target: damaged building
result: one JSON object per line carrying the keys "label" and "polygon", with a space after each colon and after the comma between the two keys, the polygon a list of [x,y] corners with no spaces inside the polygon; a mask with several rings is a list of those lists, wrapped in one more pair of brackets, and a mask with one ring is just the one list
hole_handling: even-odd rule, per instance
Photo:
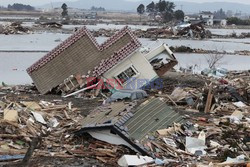
{"label": "damaged building", "polygon": [[[168,49],[167,45],[161,45],[155,48],[148,50],[148,52],[142,51],[141,43],[138,40],[128,27],[125,27],[102,44],[98,44],[96,40],[87,28],[83,27],[62,43],[27,69],[27,71],[31,77],[40,93],[45,94],[54,89],[67,93],[73,92],[78,89],[83,88],[89,89],[86,85],[90,86],[88,83],[95,79],[116,79],[121,86],[124,87],[134,81],[129,78],[144,79],[146,83],[140,84],[139,88],[151,81],[152,81],[160,76],[158,76],[178,63],[172,52]],[[158,68],[157,70],[149,63],[160,54],[165,54],[168,60],[167,63],[162,65],[163,68],[160,73]]]}
{"label": "damaged building", "polygon": [[129,147],[133,150],[142,154],[143,155],[151,155],[149,150],[143,146],[147,140],[147,136],[149,136],[157,130],[167,128],[174,123],[179,123],[183,122],[182,116],[177,112],[170,108],[163,99],[159,98],[151,98],[138,105],[137,102],[132,102],[128,104],[122,102],[118,102],[108,106],[103,106],[99,107],[91,112],[83,121],[83,125],[82,129],[75,133],[78,135],[89,133],[93,137],[99,140],[108,142],[114,144],[120,145],[124,145]]}

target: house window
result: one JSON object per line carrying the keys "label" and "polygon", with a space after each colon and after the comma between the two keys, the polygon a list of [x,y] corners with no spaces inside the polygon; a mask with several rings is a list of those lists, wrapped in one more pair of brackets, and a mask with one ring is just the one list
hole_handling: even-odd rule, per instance
{"label": "house window", "polygon": [[117,76],[117,77],[122,84],[124,83],[134,76],[138,74],[137,73],[136,69],[132,66],[130,67],[123,72],[118,75]]}

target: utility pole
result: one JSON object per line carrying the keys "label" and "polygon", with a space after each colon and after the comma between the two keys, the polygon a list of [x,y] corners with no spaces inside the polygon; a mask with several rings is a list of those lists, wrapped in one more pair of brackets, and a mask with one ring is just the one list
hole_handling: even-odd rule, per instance
{"label": "utility pole", "polygon": [[51,5],[52,11],[54,8],[51,0]]}

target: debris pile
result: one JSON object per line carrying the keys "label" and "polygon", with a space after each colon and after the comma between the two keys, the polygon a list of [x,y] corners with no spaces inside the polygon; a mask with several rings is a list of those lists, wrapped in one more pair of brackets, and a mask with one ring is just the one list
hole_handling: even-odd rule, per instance
{"label": "debris pile", "polygon": [[[169,105],[174,106],[177,111],[181,111],[186,121],[183,123],[175,123],[168,128],[163,129],[159,129],[150,133],[144,138],[138,141],[150,154],[153,159],[143,156],[144,162],[136,157],[122,157],[118,163],[122,161],[126,164],[132,165],[136,162],[159,165],[181,166],[194,165],[201,165],[205,166],[212,165],[218,166],[235,165],[245,165],[249,162],[250,144],[250,140],[249,136],[250,128],[249,86],[250,72],[237,73],[231,72],[224,79],[206,78],[210,81],[203,88],[183,87],[178,87],[170,94],[156,94],[156,96],[163,98]],[[141,115],[143,120],[147,120],[146,115]],[[153,119],[157,119],[155,114]]]}
{"label": "debris pile", "polygon": [[235,54],[241,55],[250,56],[250,51],[248,50],[244,50],[242,51],[235,51]]}
{"label": "debris pile", "polygon": [[21,23],[17,22],[14,22],[9,25],[0,25],[0,34],[6,34],[4,35],[13,34],[25,34],[30,33],[31,30],[29,28],[25,27],[22,26]]}
{"label": "debris pile", "polygon": [[[190,87],[183,85],[174,89],[171,94],[164,94],[161,92],[155,95],[161,98],[170,106],[174,108],[182,114],[185,121],[178,119],[180,123],[175,123],[171,126],[167,128],[149,132],[146,136],[142,138],[141,133],[145,135],[146,128],[149,124],[149,120],[148,116],[151,115],[156,122],[149,125],[153,129],[162,122],[161,126],[174,119],[175,114],[169,114],[169,118],[163,123],[162,119],[157,116],[163,109],[159,108],[162,104],[158,103],[158,108],[155,112],[153,99],[145,101],[139,109],[138,114],[136,111],[131,114],[131,110],[115,113],[114,111],[99,108],[100,115],[96,112],[89,115],[84,122],[86,124],[85,128],[89,133],[93,132],[97,133],[93,128],[110,127],[114,120],[117,120],[119,125],[115,122],[115,127],[126,133],[134,140],[134,144],[142,146],[148,154],[144,154],[144,157],[128,155],[123,156],[117,163],[122,166],[147,164],[156,165],[184,166],[191,165],[202,165],[206,166],[211,165],[217,166],[234,165],[245,165],[249,162],[250,144],[250,105],[249,91],[250,85],[250,74],[247,70],[246,72],[231,72],[223,78],[204,77],[208,81],[204,86]],[[151,114],[150,111],[146,111],[151,105],[151,111],[155,114]],[[121,118],[112,120],[113,115],[116,119],[118,115]],[[171,110],[166,111],[166,117]],[[96,119],[98,122],[92,121]]]}
{"label": "debris pile", "polygon": [[148,139],[144,142],[156,157],[161,159],[164,164],[179,165],[184,165],[199,164],[206,165],[211,164],[222,165],[243,165],[249,162],[250,144],[250,105],[249,107],[250,99],[249,97],[250,93],[250,72],[244,72],[238,73],[236,72],[232,72],[222,79],[218,79],[210,78],[210,84],[203,87],[203,89],[196,89],[187,87],[181,88],[179,87],[174,90],[171,95],[163,94],[156,95],[167,99],[168,103],[183,111],[187,120],[186,123],[180,124],[174,124],[174,126],[164,129],[160,129],[155,132],[153,140]]}
{"label": "debris pile", "polygon": [[[249,161],[249,153],[250,149],[249,136],[250,129],[249,124],[249,113],[243,112],[244,113],[239,112],[235,112],[231,115],[221,117],[215,114],[213,118],[200,117],[192,118],[192,123],[189,121],[183,124],[174,124],[174,126],[164,129],[159,129],[155,134],[155,138],[146,140],[145,143],[156,157],[161,160],[162,164],[174,166],[181,165],[213,165],[234,165],[247,164]],[[232,118],[236,119],[240,118],[242,121],[238,123],[232,122]],[[240,156],[240,160],[236,158]]]}
{"label": "debris pile", "polygon": [[[73,108],[70,103],[68,105],[60,104],[56,104],[59,102],[52,103],[44,101],[40,101],[40,103],[29,101],[11,102],[4,98],[1,102],[2,117],[1,118],[1,138],[6,140],[2,144],[2,148],[1,153],[4,153],[5,150],[7,154],[11,150],[17,154],[22,154],[26,152],[25,150],[34,137],[42,137],[41,146],[45,152],[42,153],[47,156],[55,150],[51,148],[60,148],[60,145],[55,143],[63,143],[71,139],[71,130],[77,129],[80,124],[81,116],[77,110]],[[48,150],[47,152],[44,150]]]}
{"label": "debris pile", "polygon": [[161,38],[167,38],[172,36],[173,34],[173,32],[171,28],[167,27],[162,27],[164,28],[150,28],[146,30],[137,30],[134,32],[138,38],[152,38],[150,39],[156,38],[154,39]]}
{"label": "debris pile", "polygon": [[[75,137],[74,132],[80,129],[82,125],[82,119],[85,118],[81,115],[81,111],[77,108],[74,108],[71,102],[67,104],[61,100],[55,100],[51,102],[41,100],[39,103],[34,101],[27,101],[11,102],[4,95],[0,102],[1,120],[0,137],[1,141],[0,154],[0,161],[6,161],[23,159],[22,164],[30,149],[32,147],[36,148],[30,153],[33,154],[33,158],[38,157],[72,158],[77,157],[87,157],[96,159],[103,163],[107,164],[114,165],[122,155],[134,153],[122,146],[118,146],[99,141],[89,137],[84,136],[80,137]],[[1,89],[6,91],[6,88]],[[33,143],[37,140],[36,144]],[[7,89],[11,91],[11,88]]]}
{"label": "debris pile", "polygon": [[63,25],[59,23],[55,22],[48,22],[44,23],[39,24],[44,28],[58,28],[58,29],[62,28]]}
{"label": "debris pile", "polygon": [[211,38],[212,35],[210,31],[209,30],[205,30],[205,29],[202,23],[198,23],[194,24],[189,24],[177,26],[175,29],[175,35],[180,36],[193,38],[202,39],[207,38]]}
{"label": "debris pile", "polygon": [[[205,30],[203,26],[199,24],[197,25],[191,25],[182,29],[178,29],[176,34],[175,31],[171,27],[153,28],[143,29],[139,29],[133,30],[133,33],[139,38],[161,39],[166,38],[171,38],[188,37],[201,39],[206,38],[211,38],[211,33],[209,30]],[[118,30],[114,29],[98,29],[100,30],[95,30],[91,31],[95,37],[110,37],[115,34]]]}
{"label": "debris pile", "polygon": [[247,33],[240,33],[242,34],[238,37],[241,38],[249,38],[250,37],[250,33],[249,32]]}
{"label": "debris pile", "polygon": [[[164,28],[149,28],[144,30],[140,29],[133,30],[133,33],[139,38],[152,38],[150,39],[157,38],[165,38],[170,37],[174,34],[173,33],[171,29],[172,28],[166,27],[162,27]],[[115,34],[115,33],[119,31],[115,29],[98,29],[100,30],[91,31],[95,37],[101,37],[99,36],[106,37],[110,37]]]}
{"label": "debris pile", "polygon": [[[203,80],[203,84],[191,81],[173,82],[171,88],[163,87],[159,93],[154,90],[148,90],[151,96],[145,101],[127,102],[117,102],[95,108],[93,113],[83,117],[81,109],[75,107],[72,103],[62,99],[47,101],[43,100],[33,101],[29,98],[24,96],[19,96],[19,92],[11,88],[5,87],[1,88],[0,111],[1,116],[0,141],[0,159],[5,162],[15,160],[19,162],[38,157],[58,157],[67,159],[79,157],[96,159],[102,164],[114,166],[145,165],[155,166],[159,165],[178,166],[197,165],[210,166],[244,166],[249,165],[250,139],[250,71],[239,72],[233,71],[220,78],[214,77],[200,76]],[[101,133],[100,138],[104,135],[106,139],[115,135],[117,140],[111,141],[98,141],[98,131],[94,131],[94,127],[98,130],[104,129],[105,133]],[[125,136],[131,145],[114,145],[118,141],[118,136]],[[11,92],[20,98],[12,99],[7,96]],[[35,93],[29,88],[22,90]],[[85,127],[85,133],[78,133]],[[107,131],[110,126],[115,127]],[[153,128],[144,128],[149,126]]]}

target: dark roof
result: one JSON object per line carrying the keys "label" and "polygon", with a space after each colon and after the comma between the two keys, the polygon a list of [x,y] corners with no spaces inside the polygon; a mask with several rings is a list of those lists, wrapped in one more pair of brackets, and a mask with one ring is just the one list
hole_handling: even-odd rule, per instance
{"label": "dark roof", "polygon": [[193,14],[189,14],[191,15],[185,15],[191,18],[199,18],[199,15]]}
{"label": "dark roof", "polygon": [[110,129],[114,129],[119,132],[118,136],[119,135],[131,144],[134,144],[142,150],[144,150],[140,153],[145,154],[146,150],[142,147],[143,143],[136,144],[134,141],[136,140],[140,142],[144,140],[145,136],[156,131],[157,130],[166,128],[173,125],[173,123],[182,122],[182,118],[179,113],[170,108],[162,99],[158,98],[152,98],[147,100],[139,105],[139,106],[134,102],[127,104],[121,102],[115,103],[109,106],[105,107],[99,107],[90,113],[83,121],[83,126],[80,133],[95,129],[106,128]]}
{"label": "dark roof", "polygon": [[203,11],[199,14],[210,15],[214,14],[213,13],[209,11]]}
{"label": "dark roof", "polygon": [[43,94],[48,92],[62,83],[67,78],[72,75],[81,74],[90,77],[97,77],[103,74],[113,67],[140,47],[141,45],[137,38],[134,35],[127,26],[117,33],[110,38],[105,42],[103,44],[99,45],[96,40],[90,32],[89,32],[85,26],[59,45],[46,55],[29,67],[27,71],[33,80],[39,91]]}

